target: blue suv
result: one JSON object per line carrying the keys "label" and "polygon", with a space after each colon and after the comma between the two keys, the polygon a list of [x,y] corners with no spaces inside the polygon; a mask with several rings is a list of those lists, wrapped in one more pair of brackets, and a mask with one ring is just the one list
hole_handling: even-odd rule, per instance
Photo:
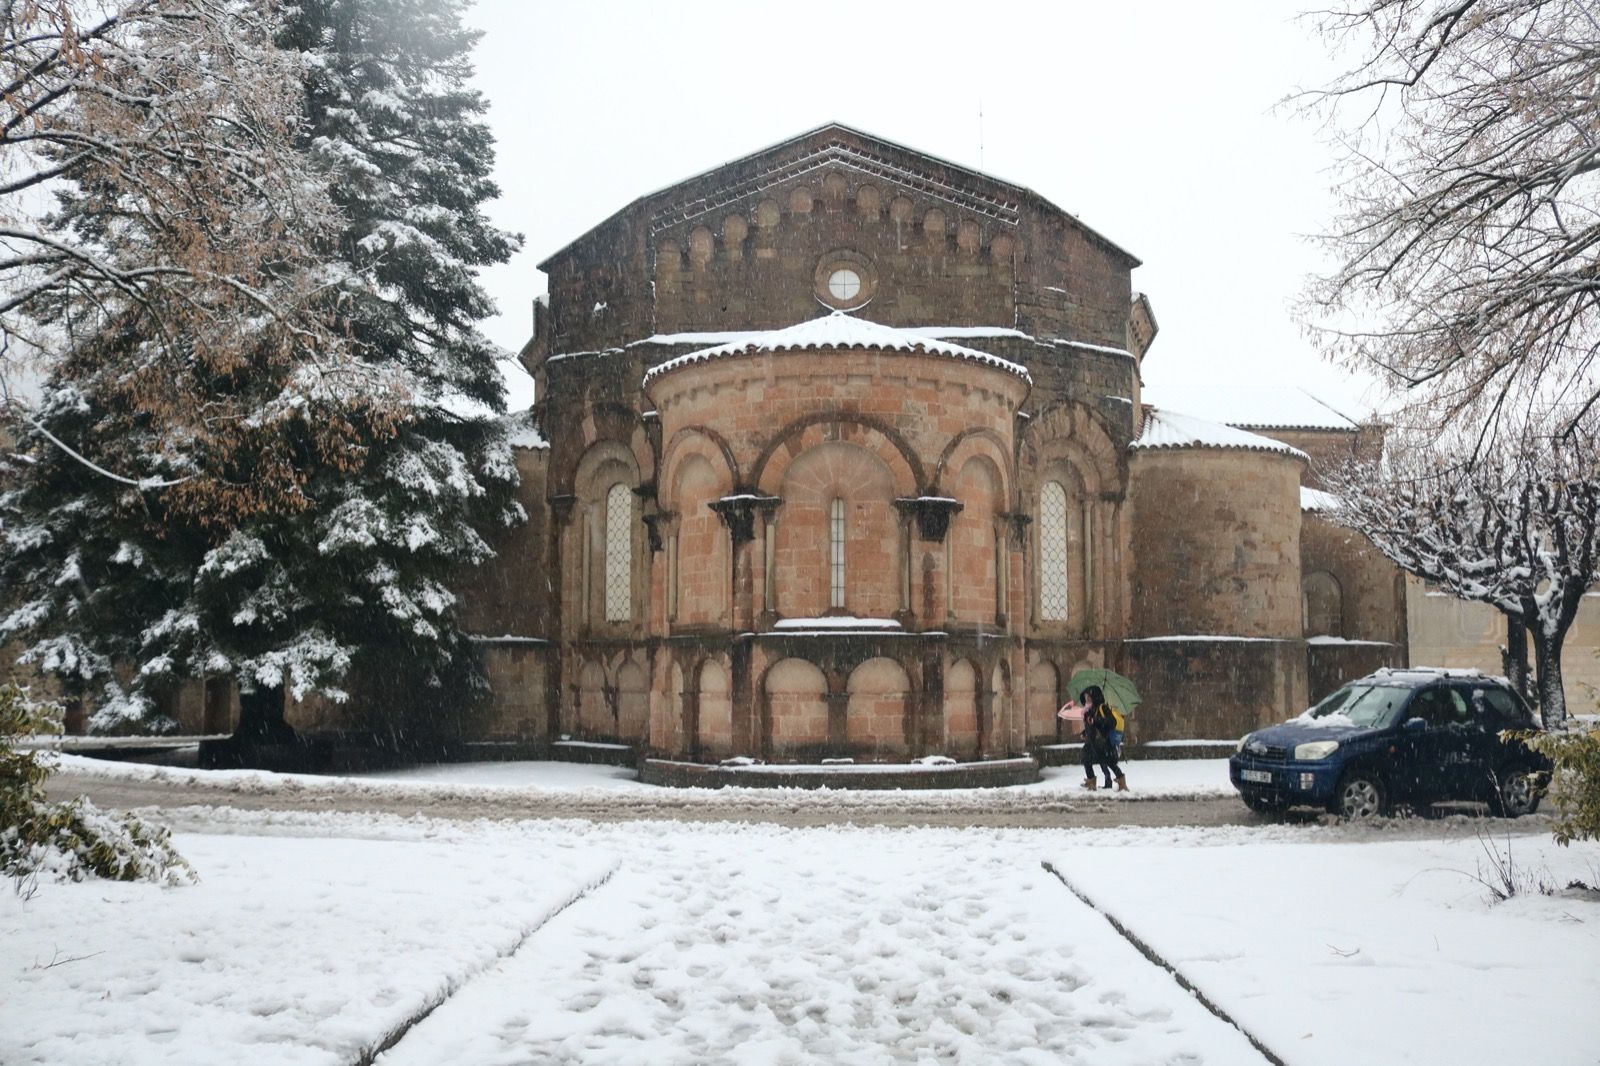
{"label": "blue suv", "polygon": [[1552,764],[1517,740],[1501,741],[1501,731],[1538,729],[1536,718],[1507,681],[1476,672],[1417,668],[1381,671],[1345,685],[1297,718],[1245,735],[1230,762],[1230,778],[1246,805],[1257,811],[1279,810],[1292,805],[1316,805],[1351,819],[1380,815],[1401,804],[1421,805],[1454,800],[1486,801],[1496,814],[1513,818],[1536,810]]}

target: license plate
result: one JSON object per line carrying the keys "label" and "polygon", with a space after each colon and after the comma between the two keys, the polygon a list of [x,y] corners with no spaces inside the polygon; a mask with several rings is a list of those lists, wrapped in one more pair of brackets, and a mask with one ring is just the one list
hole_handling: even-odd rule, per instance
{"label": "license plate", "polygon": [[1241,771],[1241,777],[1243,781],[1254,783],[1271,784],[1273,780],[1273,776],[1271,772],[1267,771],[1245,769]]}

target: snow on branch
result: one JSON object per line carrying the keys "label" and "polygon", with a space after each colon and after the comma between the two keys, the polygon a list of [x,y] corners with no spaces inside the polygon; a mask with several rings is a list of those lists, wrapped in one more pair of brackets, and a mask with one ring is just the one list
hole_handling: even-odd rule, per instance
{"label": "snow on branch", "polygon": [[1326,119],[1344,164],[1338,181],[1343,213],[1322,239],[1337,267],[1309,285],[1301,310],[1336,358],[1383,374],[1433,426],[1467,415],[1478,420],[1485,439],[1525,414],[1531,401],[1566,403],[1575,422],[1600,399],[1600,119],[1600,23],[1591,0],[1367,0],[1313,17],[1334,50],[1362,57],[1335,83],[1297,99]]}
{"label": "snow on branch", "polygon": [[1524,426],[1480,455],[1473,432],[1458,432],[1436,441],[1418,432],[1392,439],[1384,463],[1355,463],[1330,473],[1326,479],[1335,502],[1328,517],[1363,534],[1398,567],[1463,599],[1485,603],[1528,627],[1538,663],[1541,703],[1560,720],[1565,701],[1560,690],[1560,650],[1585,594],[1600,579],[1600,420],[1593,413],[1580,422]]}

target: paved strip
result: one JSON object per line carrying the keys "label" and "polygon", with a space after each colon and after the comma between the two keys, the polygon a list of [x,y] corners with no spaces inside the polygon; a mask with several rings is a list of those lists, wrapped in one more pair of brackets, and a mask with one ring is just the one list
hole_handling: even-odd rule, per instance
{"label": "paved strip", "polygon": [[522,948],[532,936],[564,911],[607,883],[616,871],[614,866],[598,878],[581,886],[572,896],[555,907],[533,924],[523,929],[517,939],[500,952],[495,958],[474,971],[453,982],[415,1014],[396,1027],[357,1057],[354,1066],[371,1066],[384,1053],[395,1046],[415,1027],[425,1021],[468,983],[492,967],[496,961],[509,957]]}
{"label": "paved strip", "polygon": [[1104,918],[1110,926],[1151,963],[1166,971],[1182,988],[1191,993],[1202,1006],[1221,1021],[1233,1027],[1274,1066],[1288,1066],[1285,1061],[1193,984],[1180,970],[1157,952],[1119,920],[1099,907],[1092,898],[1078,888],[1052,862],[1044,861],[1041,866],[1056,878],[1081,902]]}
{"label": "paved strip", "polygon": [[[1262,1062],[1239,1032],[1219,1022],[1170,980],[1151,980],[1150,966],[1090,909],[1070,897],[1010,840],[971,834],[685,826],[661,831],[657,848],[635,849],[611,883],[550,923],[518,952],[466,987],[377,1061],[380,1066],[631,1063],[659,1066],[878,1066],[940,1062],[972,1066],[1148,1066],[1151,1062],[1227,1066]],[[617,826],[594,830],[608,847],[614,836],[637,840],[640,830]]]}

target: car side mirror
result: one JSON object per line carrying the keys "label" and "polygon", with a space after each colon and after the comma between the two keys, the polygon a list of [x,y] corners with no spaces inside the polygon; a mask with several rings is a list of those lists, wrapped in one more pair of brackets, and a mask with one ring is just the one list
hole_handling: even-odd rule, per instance
{"label": "car side mirror", "polygon": [[1427,729],[1427,723],[1423,718],[1417,717],[1413,717],[1405,722],[1402,727],[1405,732],[1418,732]]}

